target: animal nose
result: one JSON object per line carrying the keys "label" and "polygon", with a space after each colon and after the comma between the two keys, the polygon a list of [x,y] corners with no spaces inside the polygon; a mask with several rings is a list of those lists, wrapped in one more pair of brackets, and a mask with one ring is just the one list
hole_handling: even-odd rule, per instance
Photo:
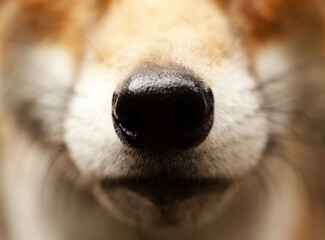
{"label": "animal nose", "polygon": [[113,106],[113,110],[112,114],[115,130],[122,142],[130,147],[154,151],[162,151],[181,148],[188,148],[200,144],[208,135],[213,123],[213,116],[214,102],[211,89],[190,71],[176,68],[171,68],[154,67],[139,70],[131,75],[122,87],[114,93],[112,102]]}

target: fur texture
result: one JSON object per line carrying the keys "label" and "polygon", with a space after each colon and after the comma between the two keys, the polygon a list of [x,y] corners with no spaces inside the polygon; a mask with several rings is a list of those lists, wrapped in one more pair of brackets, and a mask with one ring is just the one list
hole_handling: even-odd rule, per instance
{"label": "fur texture", "polygon": [[[12,0],[0,2],[0,115],[1,121],[0,132],[1,210],[6,238],[14,240],[73,239],[176,239],[271,240],[322,239],[322,217],[319,213],[321,206],[321,175],[323,167],[325,110],[323,105],[325,89],[324,78],[324,3],[320,0],[265,0],[261,1],[243,0],[216,1],[208,0],[160,0]],[[131,73],[137,69],[152,66],[181,66],[194,72],[212,89],[215,103],[214,122],[211,132],[203,143],[193,148],[158,154],[143,152],[125,146],[118,138],[114,130],[111,114],[112,94],[121,87]],[[231,184],[224,192],[212,191],[164,206],[158,206],[135,193],[121,188],[106,195],[100,184],[103,179],[115,180],[126,177],[145,177],[158,176],[162,171],[172,178],[221,179]]]}

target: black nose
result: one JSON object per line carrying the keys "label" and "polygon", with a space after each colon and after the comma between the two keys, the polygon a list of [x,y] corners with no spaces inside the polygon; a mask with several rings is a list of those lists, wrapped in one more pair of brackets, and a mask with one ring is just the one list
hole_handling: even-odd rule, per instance
{"label": "black nose", "polygon": [[209,133],[213,123],[213,111],[214,105],[213,96],[210,88],[197,77],[189,71],[177,68],[165,68],[155,67],[151,68],[142,69],[134,73],[126,82],[121,89],[115,92],[113,96],[113,118],[115,130],[122,142],[129,146],[148,150],[163,151],[172,149],[192,147],[199,144],[206,138]]}

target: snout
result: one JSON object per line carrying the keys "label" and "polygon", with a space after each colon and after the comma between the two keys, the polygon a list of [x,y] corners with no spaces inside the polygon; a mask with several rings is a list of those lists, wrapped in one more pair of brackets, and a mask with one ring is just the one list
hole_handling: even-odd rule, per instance
{"label": "snout", "polygon": [[211,89],[189,70],[173,67],[147,67],[139,70],[133,73],[119,90],[115,91],[113,98],[112,116],[115,130],[117,134],[123,143],[133,148],[142,149],[156,152],[176,149],[189,148],[199,144],[207,137],[211,129],[213,122],[213,116],[214,102]]}
{"label": "snout", "polygon": [[[155,206],[172,205],[177,202],[199,195],[203,195],[207,192],[223,191],[228,187],[228,182],[217,179],[200,179],[190,176],[184,177],[186,170],[182,168],[181,160],[191,162],[191,158],[186,158],[185,152],[203,142],[207,137],[213,125],[214,100],[211,89],[197,76],[189,70],[178,67],[146,67],[134,72],[118,90],[114,91],[112,105],[112,117],[115,131],[122,143],[131,148],[135,159],[141,152],[154,156],[152,161],[141,161],[137,164],[137,168],[146,169],[147,174],[142,174],[134,176],[125,175],[114,179],[104,179],[101,183],[101,188],[110,196],[119,191],[119,199],[126,195],[135,194],[141,199],[149,200]],[[152,175],[155,162],[159,169]],[[179,158],[170,157],[174,153],[183,156]],[[128,192],[122,195],[124,191]]]}
{"label": "snout", "polygon": [[[67,133],[65,137],[72,158],[82,173],[94,186],[96,198],[110,211],[119,218],[123,216],[127,219],[137,222],[141,221],[151,225],[171,219],[173,223],[182,223],[193,214],[200,218],[207,219],[221,209],[239,177],[243,176],[256,166],[261,156],[265,140],[265,132],[260,130],[264,125],[264,119],[255,115],[255,108],[258,104],[258,96],[245,90],[254,83],[253,79],[239,71],[226,72],[216,77],[202,74],[198,75],[187,66],[183,67],[167,65],[140,67],[123,80],[111,70],[109,78],[102,79],[103,74],[93,74],[93,68],[85,74],[79,86],[87,95],[79,94],[74,97],[70,107],[69,118],[66,122]],[[80,120],[80,111],[88,113]],[[94,76],[100,78],[94,83]]]}

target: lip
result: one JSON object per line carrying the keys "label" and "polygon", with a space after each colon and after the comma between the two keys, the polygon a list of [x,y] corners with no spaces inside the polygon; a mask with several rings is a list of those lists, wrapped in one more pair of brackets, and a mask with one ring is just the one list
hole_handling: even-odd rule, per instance
{"label": "lip", "polygon": [[190,179],[178,178],[156,177],[127,177],[129,178],[110,179],[106,179],[101,182],[101,186],[104,191],[108,194],[112,191],[123,188],[132,191],[145,198],[152,202],[153,204],[162,206],[163,205],[169,205],[179,201],[182,201],[198,195],[201,195],[213,192],[223,192],[229,187],[230,183],[229,181],[220,179]]}

